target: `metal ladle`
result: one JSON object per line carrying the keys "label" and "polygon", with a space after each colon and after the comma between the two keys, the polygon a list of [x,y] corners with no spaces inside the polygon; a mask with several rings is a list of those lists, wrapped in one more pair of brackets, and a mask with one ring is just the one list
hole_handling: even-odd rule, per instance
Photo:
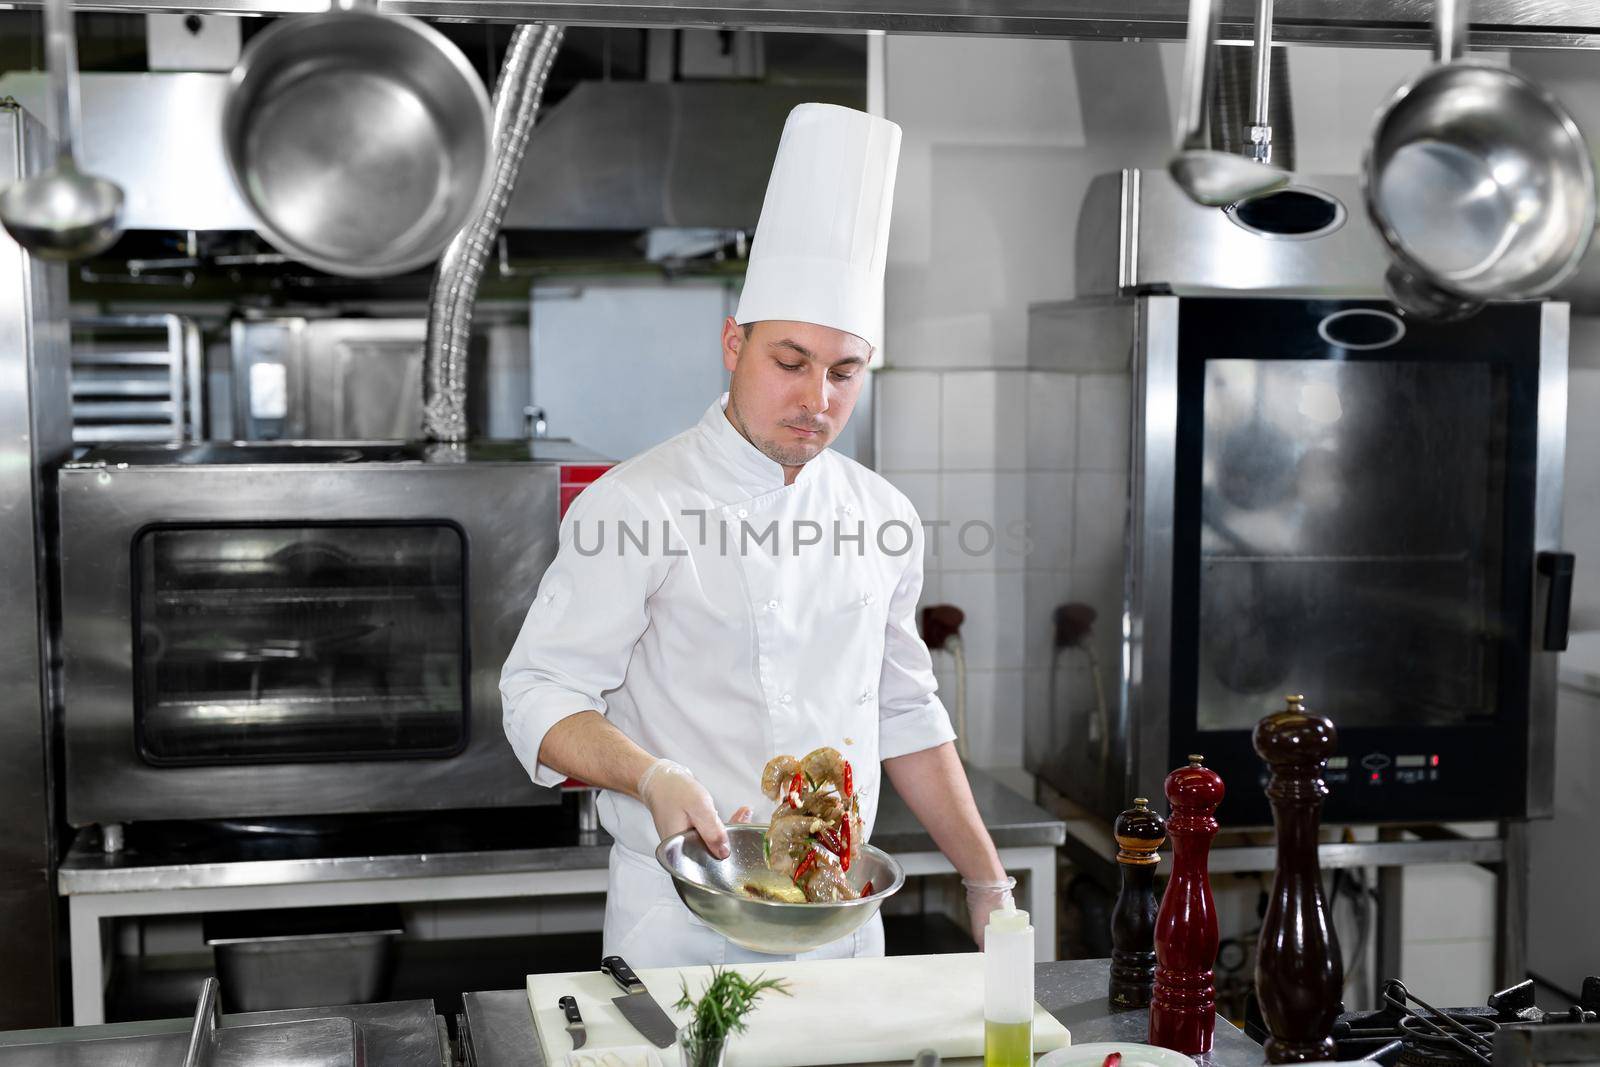
{"label": "metal ladle", "polygon": [[19,244],[42,259],[71,260],[93,255],[110,247],[121,236],[121,216],[124,198],[121,188],[109,180],[81,173],[75,164],[74,149],[79,122],[77,67],[74,28],[69,0],[47,0],[45,7],[46,46],[54,124],[58,150],[55,166],[40,174],[14,183],[0,193],[0,221]]}
{"label": "metal ladle", "polygon": [[[1215,12],[1213,0],[1191,0],[1183,81],[1182,128],[1178,147],[1167,166],[1171,176],[1190,198],[1204,206],[1225,206],[1282,186],[1290,180],[1287,173],[1249,158],[1209,148],[1205,135],[1205,114],[1214,63]],[[1257,95],[1258,105],[1263,98],[1258,84]],[[1267,19],[1270,36],[1270,14]]]}

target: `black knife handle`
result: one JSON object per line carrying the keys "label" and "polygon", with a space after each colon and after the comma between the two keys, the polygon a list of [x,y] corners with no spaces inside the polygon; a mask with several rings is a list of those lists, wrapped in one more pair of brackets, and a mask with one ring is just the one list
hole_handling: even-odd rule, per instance
{"label": "black knife handle", "polygon": [[609,956],[602,959],[600,969],[605,973],[612,977],[621,989],[628,993],[645,990],[645,986],[621,956]]}
{"label": "black knife handle", "polygon": [[583,1021],[575,998],[569,994],[559,999],[558,1004],[564,1014],[566,1022],[570,1024],[577,1024]]}

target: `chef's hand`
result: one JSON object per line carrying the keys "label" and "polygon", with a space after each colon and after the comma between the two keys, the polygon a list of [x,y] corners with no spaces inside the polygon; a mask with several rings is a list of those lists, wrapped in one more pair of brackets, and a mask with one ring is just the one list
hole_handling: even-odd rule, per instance
{"label": "chef's hand", "polygon": [[1016,884],[1015,878],[1006,877],[999,880],[990,881],[972,880],[963,878],[962,883],[966,891],[971,933],[979,948],[983,948],[985,931],[992,911],[1015,908],[1012,892]]}
{"label": "chef's hand", "polygon": [[726,830],[716,811],[711,796],[686,767],[668,759],[658,759],[641,776],[636,789],[638,796],[650,811],[658,834],[663,839],[691,828],[697,831],[711,853],[719,858],[726,858],[730,852]]}

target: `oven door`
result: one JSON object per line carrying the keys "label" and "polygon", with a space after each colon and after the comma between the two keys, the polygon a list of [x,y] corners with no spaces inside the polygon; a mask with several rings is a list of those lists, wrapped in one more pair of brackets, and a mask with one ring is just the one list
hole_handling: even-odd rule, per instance
{"label": "oven door", "polygon": [[1557,547],[1565,392],[1565,307],[1500,305],[1454,325],[1401,321],[1386,303],[1274,299],[1152,300],[1147,314],[1169,318],[1154,334],[1176,342],[1147,366],[1151,390],[1170,388],[1175,410],[1170,486],[1170,607],[1165,697],[1150,713],[1167,715],[1166,769],[1202,753],[1230,786],[1222,818],[1231,825],[1269,824],[1264,765],[1251,748],[1252,727],[1296,692],[1339,728],[1339,754],[1329,765],[1325,817],[1331,822],[1510,817],[1533,813],[1548,803],[1538,766],[1548,766],[1553,657],[1537,612],[1539,555]]}
{"label": "oven door", "polygon": [[69,818],[74,824],[152,819],[315,814],[536,804],[557,798],[531,785],[504,738],[498,689],[499,670],[555,545],[558,471],[554,466],[505,463],[433,467],[423,464],[184,465],[70,468],[61,472],[64,720]]}

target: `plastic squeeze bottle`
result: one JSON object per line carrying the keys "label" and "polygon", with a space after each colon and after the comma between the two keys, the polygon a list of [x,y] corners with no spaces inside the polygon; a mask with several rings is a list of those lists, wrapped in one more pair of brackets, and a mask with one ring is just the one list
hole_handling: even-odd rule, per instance
{"label": "plastic squeeze bottle", "polygon": [[991,912],[985,932],[984,964],[985,970],[985,1067],[1030,1067],[1033,1062],[1032,1024],[1034,1016],[1034,931],[1027,912],[1012,908]]}

